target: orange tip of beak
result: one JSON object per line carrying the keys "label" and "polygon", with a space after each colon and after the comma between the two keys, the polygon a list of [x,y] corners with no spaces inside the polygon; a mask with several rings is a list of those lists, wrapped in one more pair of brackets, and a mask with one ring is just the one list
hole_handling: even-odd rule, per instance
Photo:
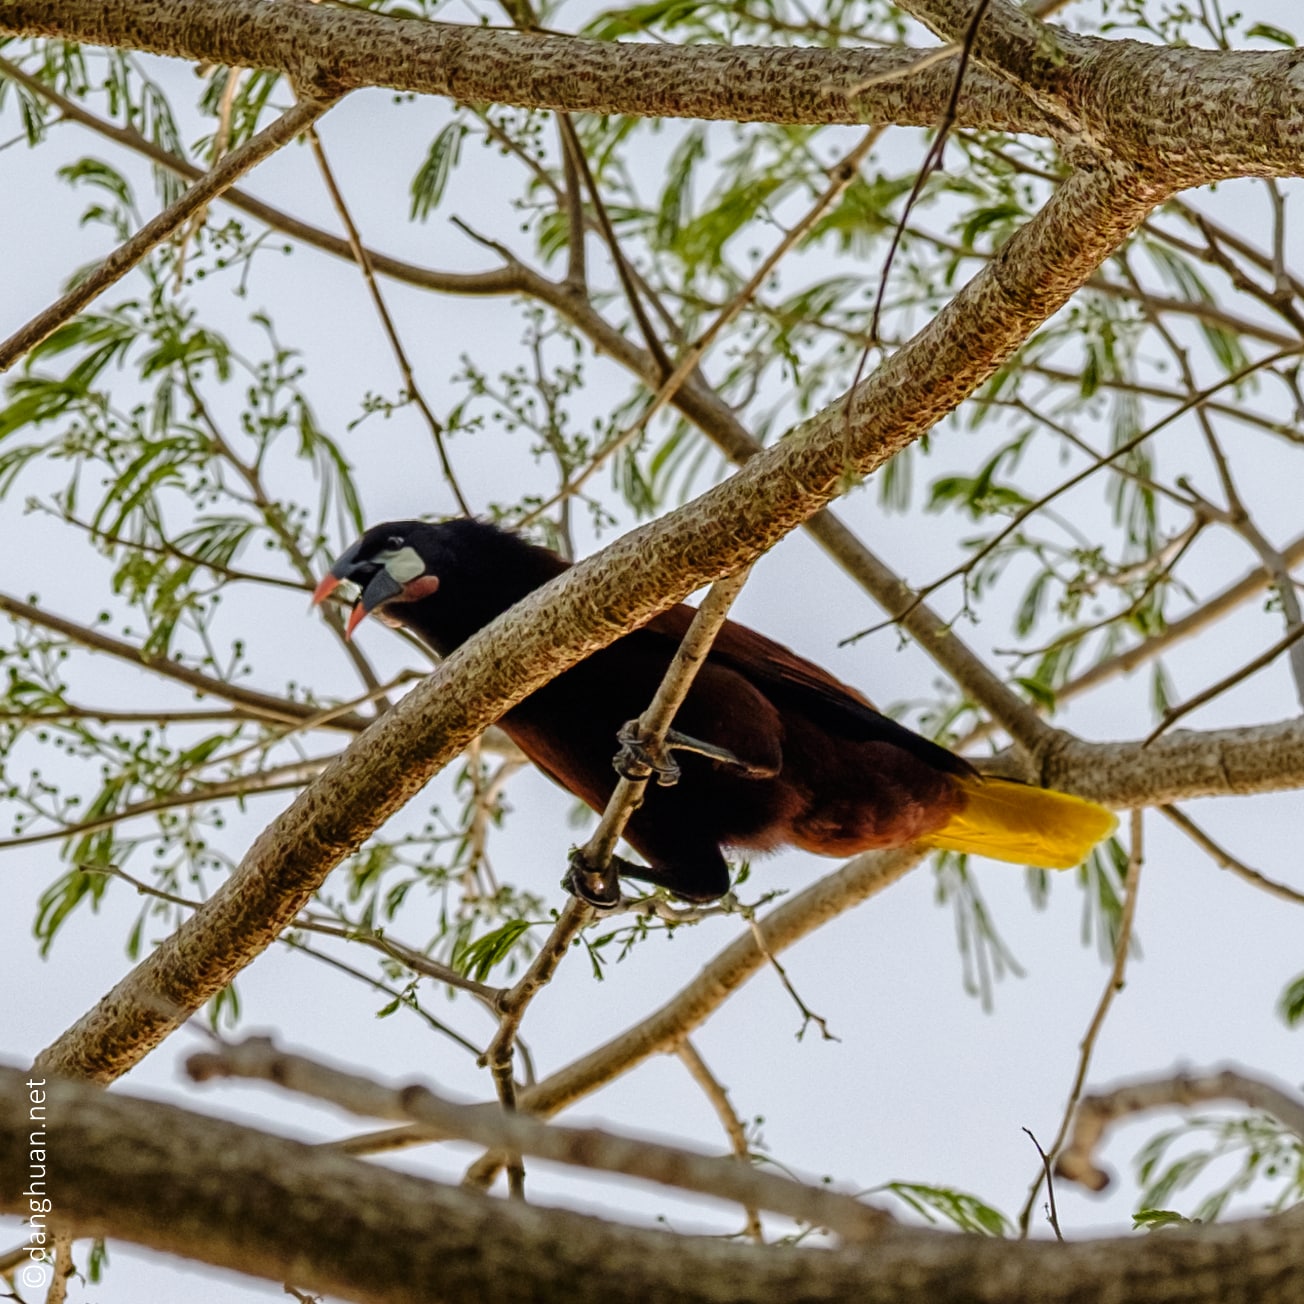
{"label": "orange tip of beak", "polygon": [[312,605],[316,606],[325,601],[341,582],[333,573],[327,572],[316,586],[312,598]]}
{"label": "orange tip of beak", "polygon": [[355,629],[367,615],[366,609],[360,599],[352,609],[345,626],[345,638],[350,639]]}

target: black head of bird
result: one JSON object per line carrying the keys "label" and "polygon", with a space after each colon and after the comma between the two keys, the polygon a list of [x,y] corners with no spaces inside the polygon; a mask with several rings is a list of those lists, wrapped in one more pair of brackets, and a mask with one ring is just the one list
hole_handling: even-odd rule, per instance
{"label": "black head of bird", "polygon": [[352,585],[358,593],[345,630],[350,636],[365,617],[374,612],[387,624],[409,626],[442,656],[567,566],[561,558],[510,533],[469,518],[455,518],[444,522],[396,521],[371,528],[341,555],[315,589],[314,604],[322,602],[342,584]]}

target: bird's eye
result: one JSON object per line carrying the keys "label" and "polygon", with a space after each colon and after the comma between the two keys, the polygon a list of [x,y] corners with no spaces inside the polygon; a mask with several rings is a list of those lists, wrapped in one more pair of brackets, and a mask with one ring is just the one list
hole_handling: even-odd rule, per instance
{"label": "bird's eye", "polygon": [[400,551],[405,545],[405,540],[399,536],[390,536],[386,542],[386,549],[394,551]]}

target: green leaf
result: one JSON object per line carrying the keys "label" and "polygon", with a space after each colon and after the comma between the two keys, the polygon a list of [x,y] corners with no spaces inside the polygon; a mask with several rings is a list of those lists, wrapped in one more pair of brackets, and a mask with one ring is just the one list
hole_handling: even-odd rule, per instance
{"label": "green leaf", "polygon": [[1000,1210],[971,1194],[945,1186],[894,1180],[874,1190],[893,1194],[931,1224],[941,1219],[949,1222],[963,1232],[993,1237],[1004,1237],[1010,1234],[1012,1227],[1010,1221]]}
{"label": "green leaf", "polygon": [[588,24],[584,34],[600,40],[609,41],[640,33],[657,26],[672,27],[701,7],[701,0],[649,0],[649,3],[637,4],[600,14]]}
{"label": "green leaf", "polygon": [[453,955],[452,964],[463,975],[472,977],[481,982],[486,981],[491,970],[510,955],[518,942],[531,926],[531,921],[523,919],[513,919],[491,932],[466,945]]}
{"label": "green leaf", "polygon": [[453,122],[444,127],[433,140],[426,158],[414,176],[410,187],[411,199],[410,217],[414,220],[425,221],[440,203],[452,171],[459,160],[461,145],[468,129],[465,123]]}
{"label": "green leaf", "polygon": [[1137,1229],[1154,1230],[1165,1227],[1191,1225],[1191,1220],[1178,1212],[1170,1210],[1148,1208],[1133,1212],[1133,1226]]}
{"label": "green leaf", "polygon": [[672,246],[678,234],[687,221],[691,210],[692,194],[692,178],[695,166],[706,156],[706,133],[702,126],[691,128],[677,147],[669,162],[653,232],[657,244],[664,249]]}
{"label": "green leaf", "polygon": [[1298,1027],[1304,1020],[1304,972],[1289,983],[1278,999],[1277,1011],[1289,1028]]}
{"label": "green leaf", "polygon": [[210,1027],[216,1032],[225,1028],[229,1030],[239,1023],[241,1004],[235,984],[232,983],[222,989],[207,1003],[206,1012]]}
{"label": "green leaf", "polygon": [[1295,48],[1297,44],[1296,38],[1290,33],[1285,30],[1263,22],[1258,22],[1246,29],[1245,34],[1246,38],[1260,38],[1290,48]]}
{"label": "green leaf", "polygon": [[39,898],[33,932],[39,941],[41,956],[48,956],[58,930],[77,907],[86,900],[95,908],[102,899],[108,885],[108,875],[101,873],[90,872],[78,867],[71,870],[44,891]]}

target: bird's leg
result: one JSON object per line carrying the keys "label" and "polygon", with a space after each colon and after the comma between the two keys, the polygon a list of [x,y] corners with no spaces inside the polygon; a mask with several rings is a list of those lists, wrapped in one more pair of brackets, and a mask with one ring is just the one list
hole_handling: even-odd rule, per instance
{"label": "bird's leg", "polygon": [[698,754],[714,760],[727,767],[741,771],[742,777],[761,779],[774,777],[778,772],[778,765],[761,765],[748,761],[726,748],[708,743],[672,729],[666,735],[666,750],[679,750]]}
{"label": "bird's leg", "polygon": [[621,899],[619,875],[626,868],[638,869],[621,858],[613,856],[605,870],[599,870],[589,864],[580,848],[573,848],[570,854],[568,871],[562,882],[562,886],[573,895],[599,910],[608,910],[618,905]]}
{"label": "bird's leg", "polygon": [[670,755],[669,734],[663,743],[641,730],[639,720],[630,720],[621,727],[617,736],[621,748],[613,759],[613,767],[622,778],[632,781],[647,779],[655,775],[658,786],[669,787],[677,783],[680,777],[680,768]]}
{"label": "bird's leg", "polygon": [[756,765],[741,758],[728,749],[697,739],[673,729],[667,731],[664,741],[659,744],[641,731],[637,720],[630,720],[618,731],[621,748],[613,760],[613,766],[622,777],[631,780],[645,779],[655,775],[659,786],[670,787],[678,782],[681,772],[670,753],[677,750],[699,754],[730,768],[739,770],[748,778],[770,778],[777,772],[777,768]]}

